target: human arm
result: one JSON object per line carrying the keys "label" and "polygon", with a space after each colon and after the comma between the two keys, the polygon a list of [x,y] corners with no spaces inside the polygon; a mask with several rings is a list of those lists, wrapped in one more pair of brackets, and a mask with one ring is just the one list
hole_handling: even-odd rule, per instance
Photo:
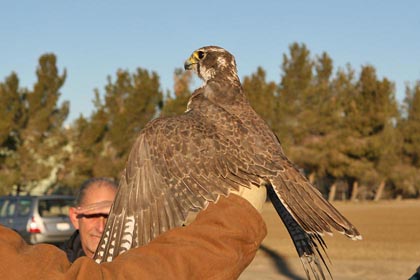
{"label": "human arm", "polygon": [[227,198],[221,198],[217,204],[210,204],[208,208],[200,213],[192,224],[186,227],[174,229],[158,237],[146,246],[130,250],[109,263],[97,264],[91,259],[86,257],[79,258],[71,265],[63,252],[53,246],[45,245],[29,246],[13,231],[0,227],[0,270],[5,279],[26,279],[30,277],[36,279],[114,279],[118,278],[131,279],[236,279],[246,266],[252,261],[259,246],[266,234],[266,227],[260,215],[250,203],[234,194]]}

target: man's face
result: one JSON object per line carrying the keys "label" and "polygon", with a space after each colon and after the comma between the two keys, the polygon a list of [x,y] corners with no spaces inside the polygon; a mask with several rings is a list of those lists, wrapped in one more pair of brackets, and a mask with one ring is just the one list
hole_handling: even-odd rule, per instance
{"label": "man's face", "polygon": [[[97,211],[94,209],[86,214],[78,214],[75,208],[70,208],[70,217],[75,228],[79,230],[82,247],[86,255],[87,256],[92,258],[101,238],[109,212],[109,207],[100,207]],[[116,194],[116,190],[103,182],[98,182],[86,189],[84,197],[79,206],[80,207],[88,207],[97,203],[108,201],[113,201]]]}

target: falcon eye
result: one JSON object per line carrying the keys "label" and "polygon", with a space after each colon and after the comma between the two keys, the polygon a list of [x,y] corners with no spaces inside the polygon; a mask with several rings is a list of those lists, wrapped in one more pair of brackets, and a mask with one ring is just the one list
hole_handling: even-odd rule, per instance
{"label": "falcon eye", "polygon": [[197,55],[200,60],[204,58],[205,57],[205,53],[203,51],[199,51],[198,50]]}

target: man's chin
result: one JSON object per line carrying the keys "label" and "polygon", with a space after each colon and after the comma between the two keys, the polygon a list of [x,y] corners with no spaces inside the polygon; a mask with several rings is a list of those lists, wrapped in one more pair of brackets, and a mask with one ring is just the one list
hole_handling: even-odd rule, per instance
{"label": "man's chin", "polygon": [[98,246],[101,239],[101,236],[91,236],[91,243],[93,246],[91,247],[94,247],[94,251],[96,250],[97,246]]}

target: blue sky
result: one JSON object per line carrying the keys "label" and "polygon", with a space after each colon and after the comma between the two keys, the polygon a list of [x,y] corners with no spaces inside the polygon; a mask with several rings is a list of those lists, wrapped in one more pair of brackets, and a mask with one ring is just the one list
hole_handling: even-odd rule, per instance
{"label": "blue sky", "polygon": [[70,100],[71,110],[68,120],[70,122],[80,115],[89,116],[93,108],[94,89],[98,88],[102,94],[108,75],[114,76],[118,68],[133,71],[138,67],[156,71],[161,78],[162,90],[172,89],[174,68],[180,67],[193,50],[206,45],[218,45],[227,49],[236,56],[240,77],[252,74],[259,65],[267,71],[268,79],[280,82],[282,55],[288,52],[288,46],[294,42],[305,43],[314,56],[326,51],[333,58],[335,70],[350,63],[357,72],[361,65],[370,64],[376,67],[378,76],[388,78],[396,83],[398,101],[403,99],[405,83],[420,80],[420,1],[371,1],[367,0],[339,1],[234,1],[219,0],[205,1],[93,1],[84,0],[64,1],[51,0],[35,1],[26,0],[2,3],[0,11],[0,82],[14,70],[18,74],[22,87],[31,88],[36,79],[35,72],[39,56],[50,51],[57,55],[59,69],[66,69],[68,74],[60,101]]}

